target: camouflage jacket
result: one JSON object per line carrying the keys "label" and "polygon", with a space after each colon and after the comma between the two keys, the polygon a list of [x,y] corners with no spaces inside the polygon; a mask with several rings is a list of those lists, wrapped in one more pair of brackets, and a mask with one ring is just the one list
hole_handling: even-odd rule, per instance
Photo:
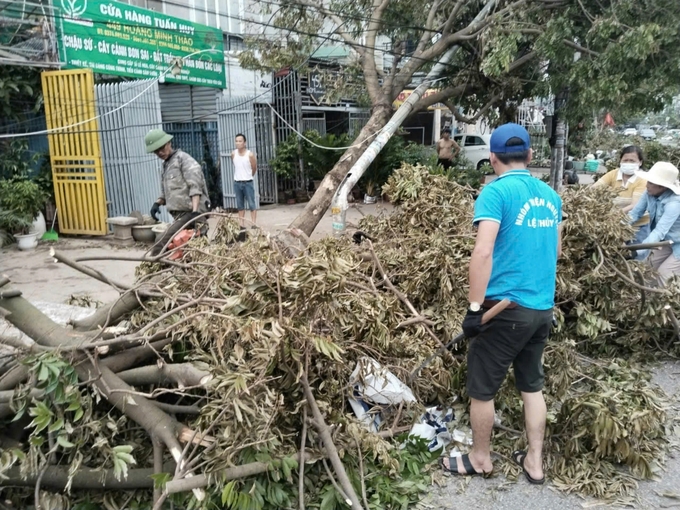
{"label": "camouflage jacket", "polygon": [[163,163],[163,169],[161,179],[161,193],[159,198],[164,199],[169,212],[190,212],[192,208],[191,196],[200,195],[199,212],[206,212],[210,205],[206,184],[201,166],[188,154],[178,149]]}

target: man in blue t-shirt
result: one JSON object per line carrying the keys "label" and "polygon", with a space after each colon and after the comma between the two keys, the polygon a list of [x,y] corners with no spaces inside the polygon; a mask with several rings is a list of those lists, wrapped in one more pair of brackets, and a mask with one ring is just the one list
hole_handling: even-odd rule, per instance
{"label": "man in blue t-shirt", "polygon": [[[494,421],[494,398],[512,363],[517,385],[523,399],[528,442],[528,451],[515,451],[512,456],[514,461],[521,466],[528,482],[543,484],[542,449],[546,418],[546,406],[542,392],[544,380],[542,356],[553,318],[557,258],[561,252],[561,237],[562,205],[559,195],[545,183],[531,176],[527,168],[532,156],[529,134],[521,125],[505,123],[492,133],[490,144],[490,162],[498,178],[484,187],[475,204],[474,224],[477,228],[477,236],[469,267],[469,307],[463,323],[463,332],[471,341],[468,354],[467,391],[471,399],[470,417],[474,443],[470,454],[442,460],[444,468],[456,474],[469,475],[490,473],[493,468],[490,453],[490,439]],[[483,313],[504,298],[512,303],[486,325],[481,323]]]}

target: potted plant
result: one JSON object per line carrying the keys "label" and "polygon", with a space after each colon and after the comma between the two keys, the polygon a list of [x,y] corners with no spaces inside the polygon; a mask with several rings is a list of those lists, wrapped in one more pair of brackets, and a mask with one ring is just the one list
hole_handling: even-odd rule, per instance
{"label": "potted plant", "polygon": [[17,241],[19,249],[27,250],[37,247],[38,232],[31,232],[32,224],[45,204],[46,198],[39,185],[32,181],[24,178],[16,178],[0,182],[0,211],[4,211],[0,218],[0,228],[13,235]]}
{"label": "potted plant", "polygon": [[295,190],[289,189],[291,190],[285,190],[284,192],[284,196],[287,204],[291,205],[296,203],[296,194]]}
{"label": "potted plant", "polygon": [[364,204],[372,204],[376,203],[377,199],[375,195],[376,187],[376,183],[370,179],[366,184],[364,200]]}

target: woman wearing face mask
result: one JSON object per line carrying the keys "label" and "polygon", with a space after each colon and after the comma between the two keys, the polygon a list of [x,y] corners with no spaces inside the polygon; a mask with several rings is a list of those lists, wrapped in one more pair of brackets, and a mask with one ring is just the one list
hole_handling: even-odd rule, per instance
{"label": "woman wearing face mask", "polygon": [[652,251],[648,250],[638,252],[637,259],[643,260],[649,257],[650,264],[658,271],[661,282],[665,283],[672,275],[680,274],[680,184],[678,180],[678,169],[669,162],[658,162],[647,172],[638,172],[638,176],[647,180],[646,191],[629,214],[629,219],[632,225],[648,212],[650,219],[650,234],[641,242],[652,243],[669,240],[673,242],[672,246],[666,246]]}
{"label": "woman wearing face mask", "polygon": [[[637,174],[643,164],[643,152],[638,146],[630,145],[623,148],[621,152],[619,168],[609,172],[597,181],[594,186],[606,186],[617,192],[618,196],[614,199],[614,204],[622,208],[623,212],[628,213],[634,208],[646,190],[646,181]],[[649,235],[649,217],[646,213],[637,221],[632,226],[637,229],[633,242],[638,244]]]}

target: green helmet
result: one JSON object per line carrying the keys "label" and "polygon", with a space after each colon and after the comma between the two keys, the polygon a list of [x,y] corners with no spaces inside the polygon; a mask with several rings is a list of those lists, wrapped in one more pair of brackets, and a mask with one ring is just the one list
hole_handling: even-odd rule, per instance
{"label": "green helmet", "polygon": [[161,129],[152,129],[146,134],[145,139],[146,152],[151,153],[161,148],[166,144],[173,139],[173,136],[168,134]]}

